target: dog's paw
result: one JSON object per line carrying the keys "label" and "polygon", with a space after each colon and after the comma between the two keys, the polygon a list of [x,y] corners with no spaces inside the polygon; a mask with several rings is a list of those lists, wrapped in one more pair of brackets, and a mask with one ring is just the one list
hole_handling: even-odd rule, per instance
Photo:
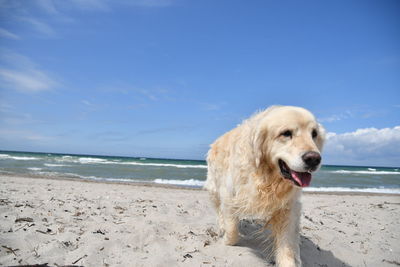
{"label": "dog's paw", "polygon": [[237,234],[230,234],[230,235],[226,233],[225,234],[223,238],[225,245],[233,246],[237,244],[239,238]]}

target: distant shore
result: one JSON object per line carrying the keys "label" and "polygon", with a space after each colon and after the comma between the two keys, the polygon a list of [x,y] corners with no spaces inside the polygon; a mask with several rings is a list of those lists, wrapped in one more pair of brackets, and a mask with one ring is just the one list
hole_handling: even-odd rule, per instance
{"label": "distant shore", "polygon": [[[0,266],[47,263],[51,266],[63,265],[102,266],[272,266],[273,258],[267,258],[269,243],[253,233],[260,229],[258,225],[246,220],[241,223],[241,240],[237,246],[225,246],[217,236],[216,219],[207,194],[204,190],[165,185],[84,181],[79,179],[50,178],[9,175],[0,175]],[[333,194],[307,193],[302,196],[303,209],[301,221],[301,255],[304,266],[394,266],[400,264],[400,231],[400,199],[399,195],[355,194]]]}

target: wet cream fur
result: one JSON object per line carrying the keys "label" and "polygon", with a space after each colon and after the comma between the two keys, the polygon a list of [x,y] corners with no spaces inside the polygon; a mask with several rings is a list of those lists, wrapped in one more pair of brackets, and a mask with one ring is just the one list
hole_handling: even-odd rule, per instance
{"label": "wet cream fur", "polygon": [[[278,163],[279,159],[283,160],[293,170],[301,172],[307,171],[300,157],[307,151],[320,152],[324,141],[324,130],[309,111],[299,107],[285,106],[274,106],[252,116],[237,127],[220,137],[212,144],[207,156],[208,168],[208,173],[205,187],[209,192],[217,212],[220,231],[227,245],[235,245],[238,240],[238,223],[241,218],[254,217],[265,220],[265,227],[269,228],[274,239],[275,257],[278,266],[301,266],[299,247],[299,225],[301,206],[299,200],[301,193],[301,188],[294,185],[292,181],[282,177]],[[289,129],[294,135],[290,138],[286,137],[281,133]],[[318,136],[313,139],[312,130],[317,130]]]}

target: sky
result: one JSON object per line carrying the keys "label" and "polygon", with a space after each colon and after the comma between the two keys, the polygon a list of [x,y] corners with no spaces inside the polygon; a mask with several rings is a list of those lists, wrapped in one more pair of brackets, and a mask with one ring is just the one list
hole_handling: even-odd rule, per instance
{"label": "sky", "polygon": [[239,124],[255,112],[276,104],[302,106],[312,111],[328,133],[323,158],[324,164],[335,164],[373,166],[400,166],[400,15],[400,2],[395,0],[329,1],[253,1],[223,0],[219,1],[159,0],[0,0],[0,150],[48,152],[190,159],[204,159],[209,146],[216,138]]}

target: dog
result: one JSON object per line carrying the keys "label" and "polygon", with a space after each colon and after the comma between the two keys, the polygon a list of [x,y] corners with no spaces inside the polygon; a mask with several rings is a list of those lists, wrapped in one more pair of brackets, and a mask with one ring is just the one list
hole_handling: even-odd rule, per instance
{"label": "dog", "polygon": [[265,221],[265,228],[270,229],[274,242],[275,261],[280,267],[301,266],[300,251],[299,245],[300,239],[299,229],[301,206],[299,199],[301,195],[302,187],[309,186],[312,178],[312,173],[319,169],[321,162],[321,152],[325,137],[325,130],[316,120],[312,113],[302,107],[284,106],[274,106],[255,114],[238,126],[217,139],[212,145],[207,155],[208,168],[205,189],[209,191],[211,199],[216,209],[220,234],[223,238],[226,245],[234,245],[238,242],[239,234],[238,223],[241,218],[257,218]]}

